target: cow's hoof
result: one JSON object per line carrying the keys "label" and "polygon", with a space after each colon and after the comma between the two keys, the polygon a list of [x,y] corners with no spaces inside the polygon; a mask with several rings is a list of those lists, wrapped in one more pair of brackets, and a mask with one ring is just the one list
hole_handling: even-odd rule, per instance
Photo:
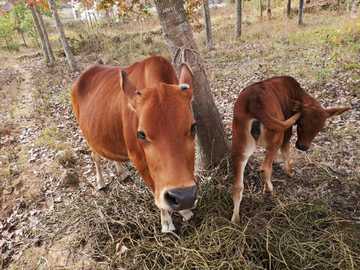
{"label": "cow's hoof", "polygon": [[239,215],[237,216],[234,217],[234,215],[231,220],[231,223],[236,224],[240,223],[240,216]]}
{"label": "cow's hoof", "polygon": [[287,173],[288,177],[292,178],[296,176],[296,172],[291,172],[293,173]]}
{"label": "cow's hoof", "polygon": [[272,191],[268,191],[264,190],[263,196],[264,200],[271,201],[272,201],[273,197],[273,193]]}
{"label": "cow's hoof", "polygon": [[175,228],[173,224],[172,223],[169,225],[163,225],[162,228],[161,232],[163,233],[167,233],[175,231]]}
{"label": "cow's hoof", "polygon": [[129,173],[126,172],[125,174],[119,175],[120,182],[126,182],[132,180],[132,179]]}

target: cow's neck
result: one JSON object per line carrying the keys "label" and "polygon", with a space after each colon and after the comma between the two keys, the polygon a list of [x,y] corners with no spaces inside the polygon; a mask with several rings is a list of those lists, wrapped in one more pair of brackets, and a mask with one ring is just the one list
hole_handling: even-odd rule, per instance
{"label": "cow's neck", "polygon": [[300,86],[293,92],[293,96],[292,98],[298,101],[299,101],[304,104],[313,105],[319,105],[320,107],[320,103],[313,97],[310,94],[306,93]]}

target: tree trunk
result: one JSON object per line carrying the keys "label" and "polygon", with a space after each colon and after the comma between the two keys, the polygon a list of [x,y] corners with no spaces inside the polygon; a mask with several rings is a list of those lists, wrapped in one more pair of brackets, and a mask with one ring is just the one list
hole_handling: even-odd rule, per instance
{"label": "tree trunk", "polygon": [[33,5],[30,4],[29,7],[30,10],[35,24],[36,29],[42,44],[43,53],[47,63],[51,61],[50,60],[46,45],[40,24],[37,17],[36,12]]}
{"label": "tree trunk", "polygon": [[291,11],[291,0],[287,0],[287,5],[286,12],[288,17],[290,17]]}
{"label": "tree trunk", "polygon": [[71,69],[73,71],[77,70],[77,68],[75,60],[72,53],[66,37],[64,32],[62,24],[61,24],[59,16],[56,10],[56,8],[54,0],[48,0],[49,5],[51,13],[52,13],[55,24],[56,27],[59,34],[60,39],[64,49],[65,54]]}
{"label": "tree trunk", "polygon": [[28,47],[26,43],[26,42],[23,31],[21,30],[20,29],[20,33],[24,42],[25,47]]}
{"label": "tree trunk", "polygon": [[299,0],[299,16],[298,25],[302,25],[303,23],[303,8],[304,0]]}
{"label": "tree trunk", "polygon": [[235,31],[235,36],[236,38],[240,38],[241,37],[241,33],[242,15],[242,0],[236,0],[236,14]]}
{"label": "tree trunk", "polygon": [[179,72],[179,68],[182,62],[187,62],[191,67],[194,73],[194,99],[192,103],[192,107],[195,119],[199,127],[196,139],[196,147],[197,155],[196,164],[197,168],[205,168],[219,163],[229,153],[230,145],[225,132],[221,118],[215,104],[203,66],[200,54],[195,43],[188,19],[181,0],[154,0],[156,7],[163,33],[171,55],[175,69]]}
{"label": "tree trunk", "polygon": [[11,52],[8,42],[7,38],[5,38],[6,45],[8,49],[9,52],[11,53]]}
{"label": "tree trunk", "polygon": [[263,1],[259,0],[259,6],[260,18],[262,19],[263,18],[262,7],[262,2]]}
{"label": "tree trunk", "polygon": [[270,20],[271,18],[271,9],[270,5],[270,3],[271,5],[270,0],[267,0],[267,19]]}
{"label": "tree trunk", "polygon": [[208,0],[204,0],[203,8],[204,14],[205,23],[206,33],[206,46],[211,49],[213,48],[212,36],[211,21],[209,6],[209,4]]}
{"label": "tree trunk", "polygon": [[50,64],[53,65],[55,64],[55,59],[51,46],[47,33],[45,25],[39,8],[37,4],[35,5],[34,6],[35,10],[37,14],[40,24],[40,26],[42,30],[44,38],[44,41],[46,45],[50,61]]}

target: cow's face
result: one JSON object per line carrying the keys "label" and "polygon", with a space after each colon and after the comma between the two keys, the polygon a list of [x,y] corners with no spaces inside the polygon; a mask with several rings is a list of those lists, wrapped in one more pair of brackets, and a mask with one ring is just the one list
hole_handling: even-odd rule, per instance
{"label": "cow's face", "polygon": [[296,143],[296,147],[300,150],[304,151],[308,150],[310,146],[312,141],[319,132],[324,128],[326,119],[334,116],[339,115],[351,108],[338,108],[324,109],[317,103],[308,104],[304,104],[298,101],[290,100],[290,104],[293,110],[302,112],[301,116],[297,122],[297,132],[298,138]]}
{"label": "cow's face", "polygon": [[148,168],[153,183],[148,183],[154,194],[156,204],[159,208],[167,210],[182,210],[191,208],[196,204],[199,194],[199,190],[194,176],[195,148],[194,142],[197,129],[197,125],[193,117],[190,104],[193,96],[192,83],[192,75],[184,78],[180,76],[180,85],[170,85],[161,83],[151,88],[143,89],[128,97],[131,105],[136,112],[139,122],[136,132],[137,142],[144,154],[143,158]]}

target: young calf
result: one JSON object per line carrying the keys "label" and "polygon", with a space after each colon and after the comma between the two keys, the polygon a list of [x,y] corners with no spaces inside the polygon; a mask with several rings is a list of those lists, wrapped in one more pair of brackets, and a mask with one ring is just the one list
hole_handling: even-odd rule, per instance
{"label": "young calf", "polygon": [[292,178],[295,174],[291,168],[289,161],[289,141],[292,134],[292,125],[297,123],[297,129],[298,139],[296,143],[296,147],[301,150],[306,151],[310,146],[313,139],[322,129],[325,125],[325,119],[341,114],[351,108],[339,108],[323,109],[318,101],[303,90],[294,78],[286,76],[277,76],[250,85],[241,92],[234,106],[233,131],[232,147],[231,149],[235,178],[233,186],[233,192],[234,210],[231,222],[236,223],[240,221],[239,212],[240,203],[242,199],[243,189],[244,169],[249,158],[252,154],[257,146],[264,147],[266,151],[265,159],[260,168],[261,177],[264,183],[264,195],[272,196],[273,186],[270,180],[271,176],[272,164],[275,159],[277,151],[280,148],[284,163],[284,172]]}

